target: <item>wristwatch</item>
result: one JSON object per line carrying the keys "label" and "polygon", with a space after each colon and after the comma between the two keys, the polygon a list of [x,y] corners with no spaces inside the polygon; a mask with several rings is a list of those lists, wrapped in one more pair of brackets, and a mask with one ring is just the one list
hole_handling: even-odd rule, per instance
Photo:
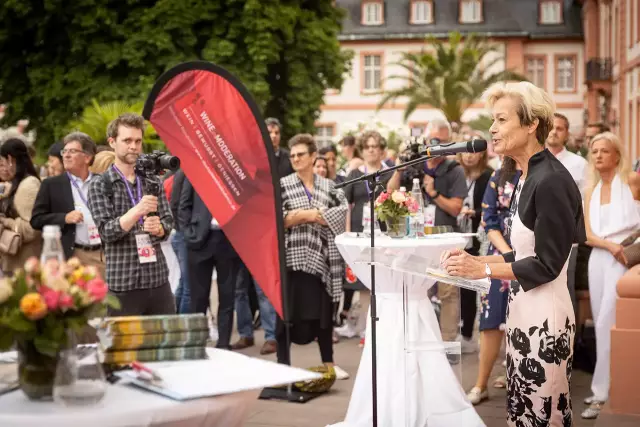
{"label": "wristwatch", "polygon": [[488,278],[491,278],[492,274],[491,268],[490,268],[488,263],[485,263],[485,273]]}

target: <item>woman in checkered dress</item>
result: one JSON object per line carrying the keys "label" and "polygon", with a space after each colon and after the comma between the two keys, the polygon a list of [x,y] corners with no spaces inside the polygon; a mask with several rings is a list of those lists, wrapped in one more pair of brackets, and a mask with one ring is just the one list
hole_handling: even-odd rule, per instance
{"label": "woman in checkered dress", "polygon": [[[340,300],[344,264],[335,244],[335,236],[344,232],[346,226],[347,202],[342,190],[336,190],[334,182],[313,173],[313,164],[317,154],[317,149],[313,136],[306,134],[301,134],[293,137],[289,142],[291,160],[295,173],[281,178],[281,187],[285,232],[287,275],[287,309],[292,322],[291,335],[292,341],[298,344],[306,344],[317,338],[323,363],[328,366],[333,366],[333,347],[332,338],[333,316],[333,303]],[[290,363],[283,322],[278,318],[277,333],[277,356],[280,363]],[[339,367],[335,373],[341,377]]]}

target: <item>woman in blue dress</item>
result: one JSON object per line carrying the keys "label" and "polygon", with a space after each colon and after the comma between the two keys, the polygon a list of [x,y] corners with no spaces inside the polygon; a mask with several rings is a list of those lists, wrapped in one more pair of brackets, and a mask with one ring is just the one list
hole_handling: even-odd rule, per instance
{"label": "woman in blue dress", "polygon": [[[479,325],[481,343],[480,347],[478,376],[474,387],[469,391],[468,396],[471,403],[475,405],[489,398],[488,391],[488,381],[497,358],[503,341],[510,281],[504,280],[492,279],[489,292],[481,294],[481,309]],[[490,242],[489,250],[487,255],[498,255],[512,251],[506,232],[506,227],[511,199],[517,185],[521,172],[513,167],[496,170],[491,177],[483,198],[482,207],[482,225]]]}

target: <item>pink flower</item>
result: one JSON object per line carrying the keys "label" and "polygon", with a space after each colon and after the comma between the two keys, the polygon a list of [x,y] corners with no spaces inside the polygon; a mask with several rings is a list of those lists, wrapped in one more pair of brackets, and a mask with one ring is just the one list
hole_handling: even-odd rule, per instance
{"label": "pink flower", "polygon": [[88,289],[87,288],[87,282],[84,280],[82,279],[80,279],[76,281],[75,284],[76,285],[80,288],[84,290]]}
{"label": "pink flower", "polygon": [[59,307],[62,309],[66,309],[73,308],[74,306],[74,302],[72,296],[68,294],[62,294],[59,299]]}
{"label": "pink flower", "polygon": [[108,291],[108,287],[104,281],[100,279],[93,279],[86,284],[86,289],[87,291],[94,301],[102,301],[105,297]]}
{"label": "pink flower", "polygon": [[59,292],[46,287],[42,286],[39,291],[40,295],[42,296],[49,311],[55,311],[59,306],[60,293]]}
{"label": "pink flower", "polygon": [[380,204],[384,203],[389,197],[389,195],[387,192],[383,192],[378,196],[377,201],[377,203]]}

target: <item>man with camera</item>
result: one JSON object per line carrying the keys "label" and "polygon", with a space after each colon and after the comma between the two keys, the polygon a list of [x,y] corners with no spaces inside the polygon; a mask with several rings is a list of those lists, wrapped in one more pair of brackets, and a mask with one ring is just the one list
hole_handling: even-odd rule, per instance
{"label": "man with camera", "polygon": [[[410,192],[412,187],[412,177],[417,176],[422,176],[422,186],[423,196],[426,204],[425,211],[426,224],[428,225],[457,227],[457,217],[461,212],[464,200],[468,193],[464,169],[454,160],[440,157],[428,160],[423,164],[415,166],[420,170],[412,167],[403,168],[394,172],[387,185],[387,191],[398,190],[402,184]],[[440,320],[443,341],[455,341],[459,332],[459,298],[458,289],[452,285],[438,283],[438,298],[442,301]],[[451,137],[451,126],[447,121],[440,119],[434,119],[428,124],[424,138],[430,146],[448,143]],[[398,164],[402,163],[399,156]]]}
{"label": "man with camera", "polygon": [[[120,299],[121,309],[111,315],[150,315],[175,313],[175,302],[168,279],[168,267],[160,245],[170,234],[174,222],[160,180],[136,173],[136,163],[142,152],[142,144],[145,125],[143,116],[125,112],[110,123],[107,129],[108,142],[116,154],[115,164],[103,174],[96,177],[91,184],[89,192],[89,207],[101,236],[106,256],[106,279],[110,292]],[[147,194],[150,187],[157,195]]]}

